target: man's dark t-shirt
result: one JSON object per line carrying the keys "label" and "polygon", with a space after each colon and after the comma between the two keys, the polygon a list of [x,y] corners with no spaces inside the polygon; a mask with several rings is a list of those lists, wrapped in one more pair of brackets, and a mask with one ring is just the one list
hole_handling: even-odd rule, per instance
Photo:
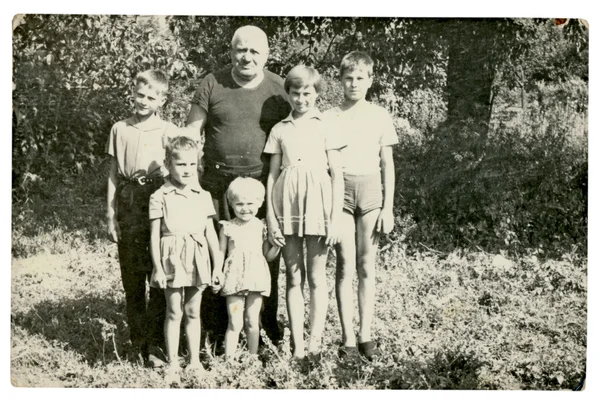
{"label": "man's dark t-shirt", "polygon": [[205,131],[204,160],[207,166],[224,165],[234,167],[256,167],[262,164],[265,171],[268,167],[268,158],[262,152],[271,128],[289,114],[290,109],[283,86],[283,78],[264,69],[264,80],[256,88],[248,89],[239,86],[232,78],[231,66],[205,77],[196,91],[191,103],[196,104],[207,112]]}

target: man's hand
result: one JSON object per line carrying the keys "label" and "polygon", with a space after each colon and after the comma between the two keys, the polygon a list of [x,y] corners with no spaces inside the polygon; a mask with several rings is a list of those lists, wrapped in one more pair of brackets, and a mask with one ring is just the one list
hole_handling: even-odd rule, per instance
{"label": "man's hand", "polygon": [[109,218],[108,220],[107,231],[109,240],[113,242],[118,243],[120,236],[120,229],[118,224],[119,223],[114,220],[114,218]]}
{"label": "man's hand", "polygon": [[382,234],[387,234],[391,232],[394,226],[394,219],[392,210],[388,210],[382,209],[378,217],[375,228],[375,232]]}

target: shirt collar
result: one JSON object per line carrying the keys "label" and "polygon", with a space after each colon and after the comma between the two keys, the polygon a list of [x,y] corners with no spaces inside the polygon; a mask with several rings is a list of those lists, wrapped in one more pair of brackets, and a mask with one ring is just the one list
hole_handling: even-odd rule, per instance
{"label": "shirt collar", "polygon": [[181,195],[187,196],[190,192],[201,193],[202,189],[198,182],[187,186],[182,189],[178,188],[173,185],[169,179],[167,179],[162,187],[164,194],[168,194],[174,192]]}
{"label": "shirt collar", "polygon": [[155,113],[149,118],[145,122],[141,122],[136,114],[127,119],[127,124],[144,131],[149,131],[159,129],[163,127],[163,123],[162,119],[158,116],[159,115]]}
{"label": "shirt collar", "polygon": [[[322,120],[322,115],[320,111],[316,108],[313,108],[304,115],[303,118],[312,119],[317,119]],[[298,120],[293,118],[293,109],[288,116],[284,119],[283,118],[282,122],[289,122],[294,123]]]}

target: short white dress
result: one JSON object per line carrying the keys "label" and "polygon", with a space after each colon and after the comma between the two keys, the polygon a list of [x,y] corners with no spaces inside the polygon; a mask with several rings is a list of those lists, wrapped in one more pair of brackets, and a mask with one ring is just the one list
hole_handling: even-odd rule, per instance
{"label": "short white dress", "polygon": [[222,284],[221,295],[225,296],[234,295],[246,295],[250,292],[257,292],[264,296],[270,296],[271,280],[268,265],[262,250],[263,243],[266,238],[266,224],[261,220],[254,218],[247,222],[243,222],[235,218],[230,221],[220,221],[223,233],[229,240],[227,257],[224,264],[224,280]]}
{"label": "short white dress", "polygon": [[294,120],[291,114],[272,129],[264,149],[265,153],[282,155],[281,172],[273,187],[273,209],[283,234],[302,236],[309,235],[326,236],[328,231],[332,206],[332,188],[328,168],[327,150],[340,150],[346,145],[338,134],[325,124],[319,110],[308,111],[301,120]]}

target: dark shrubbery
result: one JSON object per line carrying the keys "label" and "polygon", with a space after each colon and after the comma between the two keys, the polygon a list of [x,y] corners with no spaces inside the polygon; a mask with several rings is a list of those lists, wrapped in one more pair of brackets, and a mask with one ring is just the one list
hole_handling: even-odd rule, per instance
{"label": "dark shrubbery", "polygon": [[[397,167],[397,212],[405,228],[410,227],[408,234],[412,242],[449,250],[458,247],[479,247],[491,250],[521,251],[530,247],[542,253],[571,251],[574,247],[586,254],[587,234],[587,131],[585,127],[585,117],[569,107],[569,101],[580,95],[586,84],[579,82],[567,84],[546,88],[541,96],[548,102],[546,106],[532,105],[528,110],[520,109],[515,118],[498,122],[487,135],[476,134],[468,123],[463,125],[443,123],[427,137],[415,137],[409,132],[395,152]],[[512,113],[505,110],[496,113],[496,120]],[[569,94],[558,98],[556,94],[567,89]]]}
{"label": "dark shrubbery", "polygon": [[[542,65],[531,62],[551,59],[552,52],[580,52],[568,63],[586,73],[585,52],[569,46],[558,30],[529,21],[528,26],[546,35],[539,44],[533,39],[523,40],[539,59],[519,61],[512,71],[505,67],[494,84],[493,108],[488,134],[480,134],[481,126],[447,120],[444,67],[444,41],[426,21],[392,19],[375,26],[369,21],[346,19],[316,22],[294,19],[240,18],[27,15],[15,29],[13,39],[13,198],[17,215],[42,187],[38,183],[54,184],[54,180],[101,170],[107,136],[112,124],[130,115],[131,82],[137,72],[151,67],[166,70],[171,78],[170,96],[162,112],[163,118],[183,126],[194,88],[206,73],[227,63],[228,39],[237,25],[253,22],[264,27],[271,39],[270,69],[284,75],[293,64],[305,63],[317,66],[324,77],[324,89],[317,106],[323,110],[342,102],[336,63],[349,48],[364,48],[376,57],[375,81],[369,97],[392,112],[401,141],[395,149],[397,176],[396,203],[398,226],[390,240],[406,240],[414,247],[424,245],[446,251],[459,247],[477,247],[491,250],[557,252],[571,251],[573,246],[584,252],[587,242],[587,77],[569,76],[566,68],[556,72],[545,68],[544,82],[537,80]],[[387,28],[404,33],[394,40],[404,44],[398,57],[389,47]],[[416,35],[424,48],[409,49],[408,36]],[[310,29],[333,29],[332,33],[311,37]],[[558,44],[556,51],[543,44],[550,41]],[[46,199],[38,195],[38,204]]]}

